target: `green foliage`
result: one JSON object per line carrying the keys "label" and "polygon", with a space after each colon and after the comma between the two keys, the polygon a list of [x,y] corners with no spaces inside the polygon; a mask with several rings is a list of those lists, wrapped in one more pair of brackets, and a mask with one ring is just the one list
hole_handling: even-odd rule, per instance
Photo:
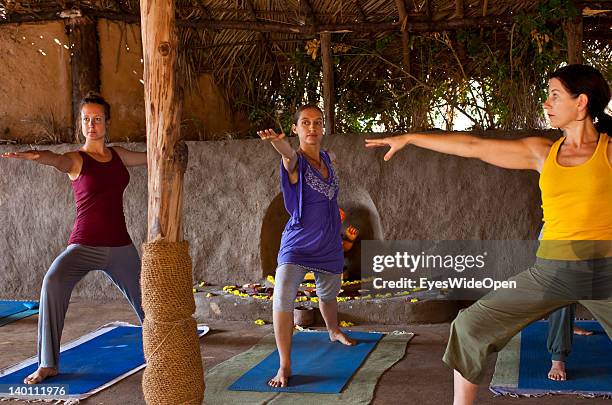
{"label": "green foliage", "polygon": [[[448,115],[448,109],[465,114],[472,120],[474,128],[525,129],[542,127],[544,123],[541,105],[546,96],[547,76],[566,61],[566,39],[563,27],[565,21],[579,15],[579,11],[570,0],[547,0],[538,2],[537,13],[516,15],[512,26],[502,26],[489,29],[466,29],[450,32],[411,35],[410,47],[411,65],[410,74],[402,65],[401,37],[399,33],[383,33],[362,38],[350,35],[334,36],[333,40],[350,45],[350,51],[333,55],[336,97],[336,132],[368,132],[378,129],[391,131],[432,126],[432,119],[444,119],[449,126],[453,121],[452,114]],[[286,131],[289,127],[291,115],[299,105],[309,102],[321,104],[321,59],[319,54],[314,60],[301,45],[288,55],[288,67],[283,71],[280,85],[271,85],[257,94],[246,92],[235,104],[247,110],[254,127],[259,128],[281,122]],[[585,60],[600,69],[608,79],[612,79],[612,53],[608,45],[585,43]]]}

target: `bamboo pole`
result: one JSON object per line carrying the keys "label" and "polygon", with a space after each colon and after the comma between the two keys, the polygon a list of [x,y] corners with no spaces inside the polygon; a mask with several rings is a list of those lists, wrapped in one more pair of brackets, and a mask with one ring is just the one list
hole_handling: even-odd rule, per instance
{"label": "bamboo pole", "polygon": [[335,105],[333,69],[332,53],[331,48],[331,33],[323,33],[321,36],[321,50],[323,77],[323,94],[325,118],[325,134],[328,135],[335,132]]}

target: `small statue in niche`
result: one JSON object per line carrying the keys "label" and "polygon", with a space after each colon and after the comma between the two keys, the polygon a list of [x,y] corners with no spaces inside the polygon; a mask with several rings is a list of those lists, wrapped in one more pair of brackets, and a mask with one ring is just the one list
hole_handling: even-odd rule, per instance
{"label": "small statue in niche", "polygon": [[343,224],[342,239],[343,250],[345,254],[344,263],[343,279],[346,280],[349,276],[348,271],[349,267],[348,259],[346,253],[351,250],[359,234],[359,230],[355,227],[347,223],[345,225],[346,216],[346,212],[340,207],[339,211],[342,224]]}

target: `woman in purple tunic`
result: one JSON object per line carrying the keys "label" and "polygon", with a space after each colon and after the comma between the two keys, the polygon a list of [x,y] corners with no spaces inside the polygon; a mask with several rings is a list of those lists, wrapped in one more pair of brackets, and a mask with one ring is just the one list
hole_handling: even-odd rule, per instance
{"label": "woman in purple tunic", "polygon": [[355,341],[346,336],[338,326],[336,298],[340,290],[343,265],[343,255],[341,233],[341,223],[337,201],[338,181],[328,153],[321,149],[323,134],[323,113],[317,106],[307,105],[299,108],[294,116],[292,131],[299,136],[299,150],[294,150],[286,139],[284,133],[278,134],[272,129],[257,132],[262,139],[269,141],[282,157],[281,170],[281,187],[285,205],[290,217],[282,235],[273,299],[273,317],[275,336],[280,358],[280,366],[276,376],[267,383],[273,387],[286,387],[291,373],[291,345],[294,301],[300,284],[307,272],[314,271],[320,310],[325,321],[331,341],[337,341],[346,345],[354,345]]}

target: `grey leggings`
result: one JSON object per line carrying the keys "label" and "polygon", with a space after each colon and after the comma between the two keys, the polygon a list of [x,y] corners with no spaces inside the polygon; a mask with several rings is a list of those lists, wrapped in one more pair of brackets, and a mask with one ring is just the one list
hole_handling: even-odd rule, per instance
{"label": "grey leggings", "polygon": [[[304,277],[310,270],[298,265],[290,264],[283,264],[277,267],[276,272],[273,300],[273,311],[278,312],[293,312],[295,298],[301,282],[303,281]],[[327,272],[314,272],[316,286],[317,296],[320,301],[326,302],[335,301],[341,287],[341,274],[328,273]]]}
{"label": "grey leggings", "polygon": [[65,318],[73,288],[86,274],[93,270],[101,270],[105,272],[108,278],[116,284],[130,302],[141,322],[145,319],[141,304],[140,275],[141,264],[137,251],[132,244],[120,247],[92,247],[76,244],[70,244],[54,261],[44,278],[41,292],[38,328],[38,362],[40,367],[59,367],[60,342]]}

